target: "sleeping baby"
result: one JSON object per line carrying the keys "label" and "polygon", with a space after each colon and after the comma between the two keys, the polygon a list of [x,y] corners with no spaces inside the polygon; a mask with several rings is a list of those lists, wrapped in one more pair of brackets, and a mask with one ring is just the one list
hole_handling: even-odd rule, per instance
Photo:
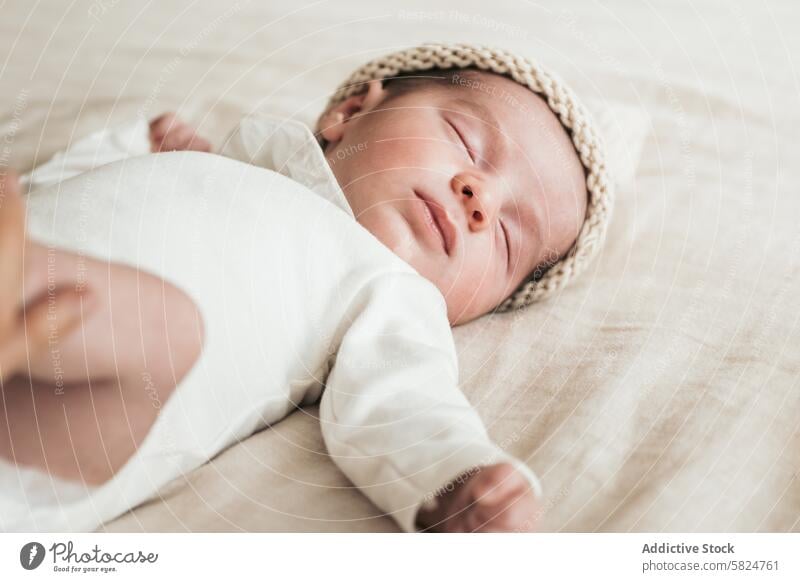
{"label": "sleeping baby", "polygon": [[[540,486],[532,470],[490,440],[480,418],[459,389],[457,357],[451,328],[490,313],[518,309],[555,292],[583,269],[602,243],[610,208],[611,191],[595,131],[571,91],[533,62],[500,50],[464,45],[425,45],[372,61],[354,73],[332,97],[314,133],[300,122],[253,114],[243,120],[216,155],[207,141],[172,114],[104,131],[79,142],[20,180],[7,171],[0,194],[0,379],[3,393],[0,435],[0,526],[4,530],[90,530],[157,494],[158,490],[251,434],[318,400],[322,434],[330,456],[349,479],[404,531],[531,531],[535,526]],[[30,189],[23,206],[20,190]]]}

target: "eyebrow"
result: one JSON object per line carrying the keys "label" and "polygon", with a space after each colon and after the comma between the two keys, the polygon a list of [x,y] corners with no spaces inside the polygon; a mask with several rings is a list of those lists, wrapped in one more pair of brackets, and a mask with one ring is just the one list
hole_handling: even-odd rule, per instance
{"label": "eyebrow", "polygon": [[[488,138],[494,161],[489,164],[495,168],[509,159],[509,148],[504,140],[498,138],[500,134],[505,134],[505,131],[492,111],[483,104],[462,98],[453,98],[450,103],[469,109],[474,116],[484,124],[481,128],[482,133]],[[530,193],[531,205],[520,204],[514,205],[518,210],[514,217],[520,227],[520,232],[530,231],[540,247],[543,243],[542,222],[541,217],[533,201],[533,192]],[[530,209],[527,217],[525,211],[527,205]],[[484,160],[488,160],[490,155],[483,155]],[[527,230],[524,225],[531,225]],[[490,128],[496,131],[486,131]],[[519,211],[520,207],[523,211]]]}

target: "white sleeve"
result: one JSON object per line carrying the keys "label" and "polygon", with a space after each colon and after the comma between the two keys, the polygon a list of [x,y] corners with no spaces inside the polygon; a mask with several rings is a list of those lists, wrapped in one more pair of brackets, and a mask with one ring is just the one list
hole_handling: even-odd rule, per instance
{"label": "white sleeve", "polygon": [[349,310],[351,322],[341,341],[321,399],[320,415],[323,438],[334,461],[356,486],[380,508],[395,519],[405,532],[414,532],[417,510],[439,490],[453,480],[470,473],[474,467],[505,461],[514,464],[528,479],[536,495],[541,497],[541,486],[531,470],[491,441],[480,418],[458,387],[458,364],[444,298],[432,283],[417,274],[397,272],[376,277],[361,292]]}
{"label": "white sleeve", "polygon": [[145,118],[137,118],[121,125],[107,128],[94,133],[73,143],[67,150],[58,153],[47,162],[38,166],[31,172],[21,177],[23,187],[33,189],[62,181],[97,167],[119,160],[150,153],[149,124]]}
{"label": "white sleeve", "polygon": [[260,167],[281,171],[281,164],[275,164],[275,155],[280,155],[281,151],[289,152],[289,156],[298,151],[297,133],[292,133],[291,129],[297,126],[297,122],[262,113],[253,113],[242,118],[237,125],[226,138],[220,150],[220,155]]}
{"label": "white sleeve", "polygon": [[253,151],[246,129],[243,125],[247,118],[238,123],[236,127],[232,130],[223,143],[220,150],[220,155],[239,161],[255,165],[259,165],[258,152],[257,148]]}

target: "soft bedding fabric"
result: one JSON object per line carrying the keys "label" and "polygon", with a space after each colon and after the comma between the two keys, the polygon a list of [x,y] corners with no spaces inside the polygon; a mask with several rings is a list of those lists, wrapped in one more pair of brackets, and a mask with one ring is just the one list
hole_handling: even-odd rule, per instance
{"label": "soft bedding fabric", "polygon": [[[800,531],[800,365],[798,319],[800,300],[799,166],[795,163],[800,122],[794,59],[800,48],[794,29],[799,10],[792,1],[736,5],[712,0],[668,3],[492,2],[459,1],[395,3],[381,2],[212,3],[204,2],[33,4],[20,1],[5,5],[0,27],[4,100],[0,105],[1,160],[26,171],[82,136],[140,113],[148,117],[176,108],[219,145],[241,115],[259,109],[311,123],[341,78],[367,58],[430,39],[494,43],[530,53],[561,73],[587,101],[627,106],[650,124],[635,175],[619,190],[607,246],[593,268],[553,300],[518,314],[489,316],[455,330],[462,387],[481,414],[495,440],[538,472],[545,490],[540,527],[546,531]],[[167,485],[161,496],[101,528],[109,531],[395,531],[396,526],[351,485],[326,456],[313,406],[230,448],[183,480]]]}

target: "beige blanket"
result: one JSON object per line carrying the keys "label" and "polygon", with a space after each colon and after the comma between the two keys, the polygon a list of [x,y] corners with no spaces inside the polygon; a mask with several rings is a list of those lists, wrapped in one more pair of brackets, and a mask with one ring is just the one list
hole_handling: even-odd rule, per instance
{"label": "beige blanket", "polygon": [[[367,58],[426,40],[456,40],[493,43],[527,52],[555,68],[586,98],[629,105],[646,114],[651,126],[634,180],[620,189],[608,246],[593,269],[555,299],[518,315],[490,316],[455,330],[464,390],[482,414],[493,436],[540,474],[547,494],[541,509],[541,529],[553,531],[800,531],[800,329],[800,165],[797,160],[800,130],[796,1],[754,3],[752,7],[722,1],[664,2],[459,1],[396,2],[222,2],[202,1],[35,3],[16,0],[3,6],[0,22],[0,161],[26,171],[85,134],[139,113],[150,116],[176,108],[218,143],[241,115],[259,108],[310,122],[343,76]],[[108,531],[250,530],[255,531],[393,531],[397,528],[346,481],[327,457],[312,407],[241,443],[163,491],[162,496],[106,525]]]}

